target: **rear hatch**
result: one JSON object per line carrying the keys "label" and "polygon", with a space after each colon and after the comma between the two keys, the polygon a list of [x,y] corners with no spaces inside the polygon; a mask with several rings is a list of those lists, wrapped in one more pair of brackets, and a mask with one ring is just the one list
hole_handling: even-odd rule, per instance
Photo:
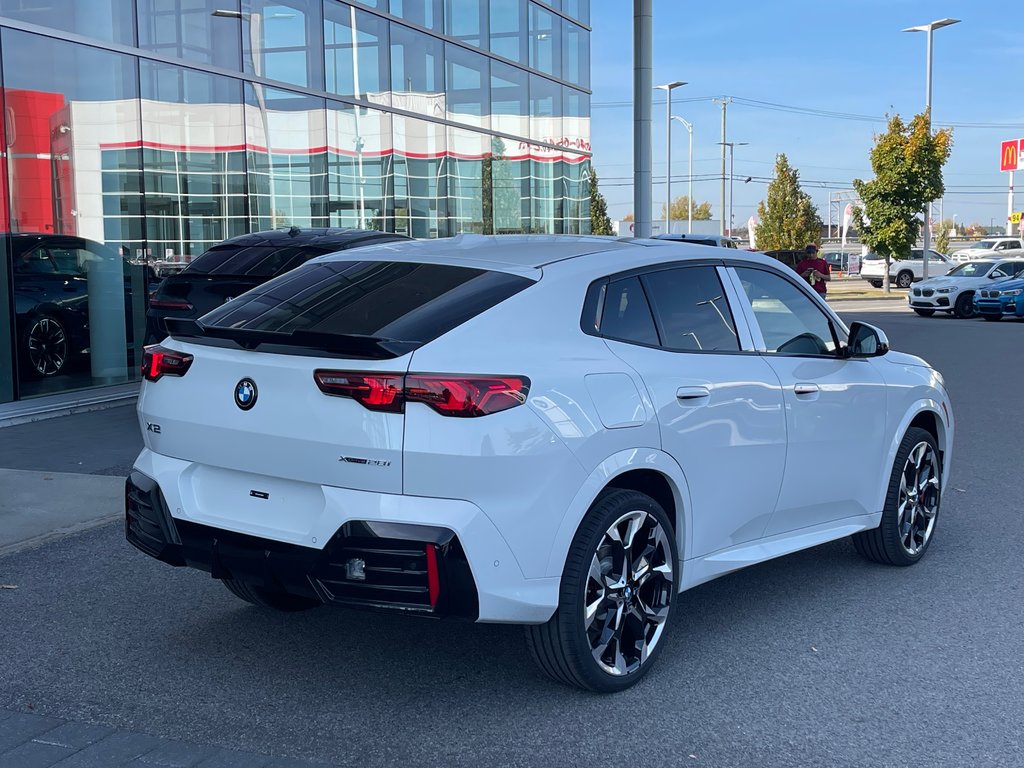
{"label": "rear hatch", "polygon": [[312,262],[264,284],[199,320],[169,320],[170,340],[148,352],[145,382],[139,406],[147,447],[160,454],[195,463],[189,471],[192,489],[211,505],[231,504],[253,492],[300,503],[313,484],[401,494],[404,415],[400,394],[413,351],[533,283],[533,279],[490,269],[447,264],[380,261],[349,261],[332,257]]}

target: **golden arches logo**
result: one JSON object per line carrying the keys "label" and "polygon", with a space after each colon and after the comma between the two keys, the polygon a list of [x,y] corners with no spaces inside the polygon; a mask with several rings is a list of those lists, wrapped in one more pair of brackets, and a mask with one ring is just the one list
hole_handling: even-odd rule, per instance
{"label": "golden arches logo", "polygon": [[1018,163],[1019,141],[1016,140],[1002,142],[1001,149],[1001,154],[1000,171],[1012,171],[1017,169]]}

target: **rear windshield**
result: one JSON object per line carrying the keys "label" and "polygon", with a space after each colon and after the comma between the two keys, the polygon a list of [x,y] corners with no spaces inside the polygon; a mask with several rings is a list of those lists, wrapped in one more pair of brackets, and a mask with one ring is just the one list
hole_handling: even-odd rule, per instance
{"label": "rear windshield", "polygon": [[429,342],[529,286],[534,281],[515,275],[459,266],[420,263],[334,260],[308,264],[266,283],[225,304],[201,318],[203,327],[304,336],[338,337],[340,347],[344,347],[343,337],[368,337],[385,341],[407,342],[415,346]]}
{"label": "rear windshield", "polygon": [[193,261],[187,268],[187,273],[200,274],[265,277],[272,277],[292,269],[314,257],[330,252],[320,247],[308,245],[271,246],[267,245],[249,246],[225,245],[213,247]]}

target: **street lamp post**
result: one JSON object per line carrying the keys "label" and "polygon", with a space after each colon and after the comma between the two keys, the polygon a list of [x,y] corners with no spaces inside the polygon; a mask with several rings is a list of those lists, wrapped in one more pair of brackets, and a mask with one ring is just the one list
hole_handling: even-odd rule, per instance
{"label": "street lamp post", "polygon": [[[929,133],[931,122],[932,68],[933,31],[938,29],[959,23],[959,19],[945,18],[922,25],[907,28],[901,31],[908,32],[927,32],[926,71],[926,117]],[[924,216],[924,225],[922,263],[922,275],[925,280],[928,276],[928,261],[930,245],[930,232],[931,200],[926,205]]]}
{"label": "street lamp post", "polygon": [[674,81],[669,83],[655,86],[655,89],[665,90],[667,98],[666,107],[666,189],[667,199],[665,220],[666,222],[665,233],[670,235],[671,231],[671,116],[672,91],[677,88],[688,84],[682,81]]}
{"label": "street lamp post", "polygon": [[733,198],[734,188],[733,184],[734,178],[734,148],[738,146],[745,146],[750,144],[747,142],[719,142],[724,146],[729,148],[729,175],[730,179],[729,188],[728,217],[728,234],[732,237],[733,221]]}
{"label": "street lamp post", "polygon": [[687,232],[692,234],[693,208],[693,170],[692,165],[693,143],[693,125],[682,117],[676,116],[672,116],[673,119],[678,121],[684,125],[688,132],[689,143],[688,156],[688,223]]}

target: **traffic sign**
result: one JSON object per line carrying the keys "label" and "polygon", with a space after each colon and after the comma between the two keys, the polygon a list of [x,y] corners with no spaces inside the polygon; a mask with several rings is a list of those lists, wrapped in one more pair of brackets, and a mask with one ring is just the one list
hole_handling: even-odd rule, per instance
{"label": "traffic sign", "polygon": [[1009,219],[1010,223],[1015,225],[1020,224],[1022,217],[1022,212],[1014,212],[1010,214]]}

